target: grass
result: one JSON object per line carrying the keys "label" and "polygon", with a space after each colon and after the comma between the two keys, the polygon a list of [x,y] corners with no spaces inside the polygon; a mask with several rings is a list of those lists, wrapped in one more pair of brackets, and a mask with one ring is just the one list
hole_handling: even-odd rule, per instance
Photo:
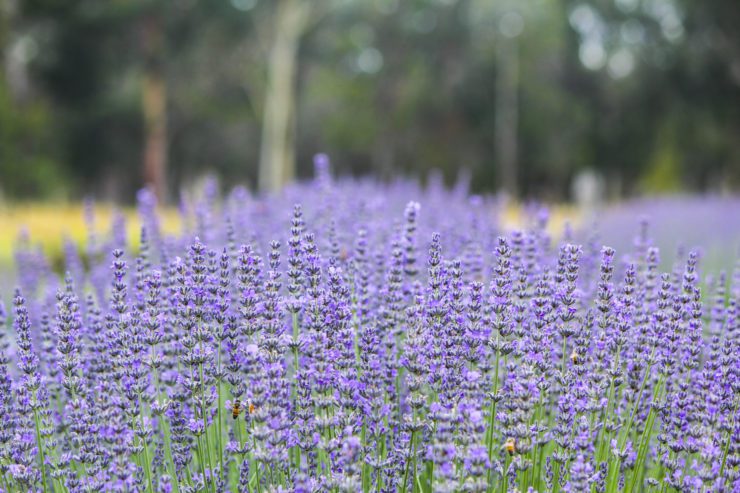
{"label": "grass", "polygon": [[[3,233],[0,237],[0,271],[8,271],[12,266],[15,247],[20,233],[25,230],[28,234],[31,244],[40,246],[45,254],[54,262],[62,257],[64,244],[67,239],[81,247],[87,240],[87,231],[83,204],[22,203],[9,205],[0,205],[0,229]],[[141,224],[134,208],[116,208],[112,206],[95,206],[95,222],[98,227],[108,228],[115,213],[121,213],[126,221],[127,236],[132,247],[138,247]],[[165,209],[159,212],[165,233],[175,233],[180,230],[181,222],[177,209]],[[109,232],[105,229],[95,232],[106,237]]]}

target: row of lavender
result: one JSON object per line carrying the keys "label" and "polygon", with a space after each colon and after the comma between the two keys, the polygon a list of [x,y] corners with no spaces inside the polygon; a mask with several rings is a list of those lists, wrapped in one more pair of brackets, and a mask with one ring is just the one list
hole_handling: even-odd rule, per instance
{"label": "row of lavender", "polygon": [[39,252],[24,248],[17,253],[18,286],[0,344],[0,467],[4,492],[140,491],[145,492],[268,492],[272,491],[495,492],[740,491],[740,320],[740,274],[701,278],[697,254],[688,254],[671,272],[659,272],[659,255],[644,228],[631,251],[618,254],[591,241],[581,248],[567,231],[557,246],[546,233],[544,216],[535,217],[531,228],[502,235],[495,217],[496,203],[486,198],[467,198],[465,190],[423,189],[412,183],[333,182],[322,167],[315,182],[290,188],[279,196],[261,200],[237,189],[221,202],[213,187],[183,208],[185,231],[177,239],[161,235],[152,198],[145,191],[139,198],[143,230],[137,253],[127,243],[122,222],[116,220],[108,239],[98,235],[90,210],[90,237],[82,259],[74,249],[67,250],[67,278],[58,279]]}

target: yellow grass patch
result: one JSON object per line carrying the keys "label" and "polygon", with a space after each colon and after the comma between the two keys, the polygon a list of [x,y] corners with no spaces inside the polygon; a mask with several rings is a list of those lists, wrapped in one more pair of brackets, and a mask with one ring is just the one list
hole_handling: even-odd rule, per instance
{"label": "yellow grass patch", "polygon": [[[66,238],[83,247],[87,242],[87,231],[83,204],[51,204],[31,203],[23,204],[0,206],[0,265],[12,263],[13,253],[21,231],[26,231],[32,245],[40,245],[44,252],[53,257],[60,255]],[[109,236],[114,214],[118,211],[124,216],[130,246],[138,248],[141,224],[134,208],[118,209],[108,205],[96,205],[95,210],[95,225],[96,233],[100,238]],[[160,218],[163,230],[169,234],[179,231],[181,221],[175,209],[160,210]]]}

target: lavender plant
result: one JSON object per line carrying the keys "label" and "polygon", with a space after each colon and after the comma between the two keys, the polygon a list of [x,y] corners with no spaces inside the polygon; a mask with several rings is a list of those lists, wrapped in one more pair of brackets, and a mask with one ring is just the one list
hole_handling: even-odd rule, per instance
{"label": "lavender plant", "polygon": [[367,181],[333,181],[322,157],[315,182],[292,186],[276,197],[258,197],[238,188],[221,200],[211,184],[203,197],[182,204],[184,231],[171,237],[160,231],[156,205],[147,190],[139,195],[142,230],[138,251],[132,249],[119,219],[108,234],[97,230],[92,207],[87,208],[90,242],[80,254],[67,245],[65,276],[57,276],[26,240],[16,255],[19,278],[10,311],[0,306],[0,487],[3,492],[281,492],[628,492],[740,492],[740,262],[734,272],[702,277],[700,255],[688,251],[668,272],[660,272],[660,255],[645,226],[631,250],[617,252],[592,237],[579,246],[568,231],[557,245],[546,232],[546,216],[537,214],[531,228],[506,233],[497,226],[494,200],[406,182],[383,185]]}

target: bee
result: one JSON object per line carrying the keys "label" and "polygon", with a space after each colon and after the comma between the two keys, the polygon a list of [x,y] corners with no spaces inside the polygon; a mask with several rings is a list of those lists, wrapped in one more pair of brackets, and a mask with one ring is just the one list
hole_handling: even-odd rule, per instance
{"label": "bee", "polygon": [[255,413],[256,409],[255,405],[250,401],[248,405],[248,411],[250,415]]}
{"label": "bee", "polygon": [[577,352],[575,350],[571,353],[570,358],[573,364],[579,364],[580,362],[579,356]]}
{"label": "bee", "polygon": [[236,397],[232,406],[232,418],[236,420],[243,410],[240,400]]}
{"label": "bee", "polygon": [[510,454],[508,455],[513,455],[517,452],[516,443],[516,439],[512,437],[509,437],[504,444],[503,448]]}

